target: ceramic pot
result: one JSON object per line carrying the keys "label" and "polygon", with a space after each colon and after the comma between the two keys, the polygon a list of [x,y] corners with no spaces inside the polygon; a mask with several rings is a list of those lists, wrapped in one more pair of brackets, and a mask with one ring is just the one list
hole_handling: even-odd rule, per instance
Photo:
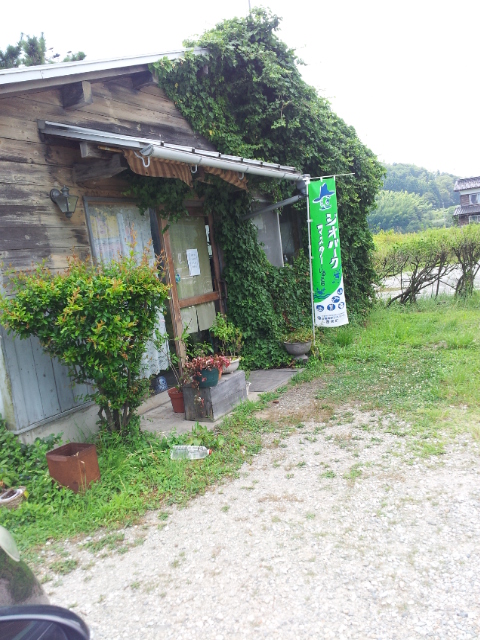
{"label": "ceramic pot", "polygon": [[199,373],[194,376],[197,381],[199,381],[199,388],[207,388],[215,386],[218,384],[219,376],[219,371],[216,367],[211,370],[207,369],[202,369],[200,373]]}
{"label": "ceramic pot", "polygon": [[290,342],[284,342],[285,348],[288,354],[295,356],[299,356],[307,354],[310,350],[312,342],[308,341],[303,343],[297,342],[288,343]]}
{"label": "ceramic pot", "polygon": [[240,362],[240,358],[238,357],[236,358],[232,358],[230,361],[230,365],[227,367],[223,367],[223,372],[224,374],[228,374],[232,373],[238,369]]}
{"label": "ceramic pot", "polygon": [[172,406],[174,413],[184,413],[185,411],[183,392],[178,390],[174,387],[168,389],[168,394],[170,398]]}

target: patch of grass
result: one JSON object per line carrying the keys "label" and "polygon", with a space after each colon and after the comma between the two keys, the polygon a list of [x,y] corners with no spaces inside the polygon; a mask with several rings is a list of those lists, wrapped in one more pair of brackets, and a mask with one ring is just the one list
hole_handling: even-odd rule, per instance
{"label": "patch of grass", "polygon": [[[191,434],[180,435],[172,434],[166,439],[149,432],[134,431],[125,441],[115,434],[101,434],[95,439],[102,481],[92,484],[85,494],[76,494],[67,489],[53,485],[49,477],[43,447],[38,458],[39,472],[46,481],[30,484],[27,477],[24,482],[29,492],[29,498],[16,510],[0,509],[0,523],[10,531],[27,561],[35,557],[38,546],[49,539],[55,541],[83,534],[92,534],[104,527],[111,529],[132,525],[149,510],[161,509],[174,504],[184,504],[192,497],[200,494],[223,478],[234,476],[242,464],[260,451],[262,434],[273,430],[273,425],[256,416],[257,411],[268,406],[269,400],[281,395],[277,393],[264,395],[259,403],[245,402],[226,418],[213,435],[222,435],[224,440],[221,447],[214,448],[213,454],[201,461],[170,460],[169,453],[171,445],[181,444],[191,438]],[[124,552],[121,534],[113,533],[90,543],[87,548],[96,553],[102,550]],[[199,430],[199,437],[213,437],[203,432]],[[169,517],[160,515],[161,520]]]}
{"label": "patch of grass", "polygon": [[78,561],[72,558],[70,559],[64,559],[56,561],[51,564],[49,568],[54,572],[61,575],[65,575],[73,571],[78,566]]}
{"label": "patch of grass", "polygon": [[336,476],[335,472],[332,470],[328,470],[321,474],[321,477],[326,478],[335,478]]}
{"label": "patch of grass", "polygon": [[114,533],[108,534],[103,537],[99,539],[94,541],[90,541],[83,546],[88,549],[93,553],[97,553],[103,549],[107,549],[110,551],[116,550],[117,548],[121,546],[125,538],[125,533]]}
{"label": "patch of grass", "polygon": [[344,479],[350,480],[354,481],[361,476],[363,472],[362,471],[359,464],[356,464],[351,467],[348,472],[346,472],[343,476]]}
{"label": "patch of grass", "polygon": [[225,505],[221,507],[221,511],[225,513],[230,509],[230,506],[229,505]]}
{"label": "patch of grass", "polygon": [[[404,424],[390,425],[384,431],[400,436],[409,434],[414,442],[413,449],[420,455],[440,455],[443,451],[444,433],[453,435],[480,420],[480,381],[479,352],[480,292],[475,292],[474,296],[466,300],[458,300],[451,296],[444,296],[437,299],[420,299],[416,304],[403,306],[397,304],[387,307],[382,303],[378,303],[364,324],[351,325],[348,329],[351,340],[337,337],[342,330],[326,329],[319,344],[320,354],[317,360],[310,359],[307,368],[294,378],[294,383],[311,380],[321,375],[324,383],[316,397],[321,404],[340,405],[346,398],[364,410],[378,410],[393,415]],[[429,437],[428,447],[420,442]]]}

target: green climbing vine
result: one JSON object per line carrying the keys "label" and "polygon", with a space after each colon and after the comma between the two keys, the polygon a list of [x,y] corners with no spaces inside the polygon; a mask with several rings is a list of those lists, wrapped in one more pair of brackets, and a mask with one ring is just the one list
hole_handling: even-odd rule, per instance
{"label": "green climbing vine", "polygon": [[[208,51],[200,56],[188,52],[183,59],[171,60],[164,58],[153,65],[161,86],[196,132],[208,139],[220,152],[290,165],[312,176],[354,172],[354,179],[340,180],[337,185],[343,269],[350,313],[361,312],[368,308],[373,295],[372,284],[375,276],[372,264],[373,243],[366,219],[382,181],[383,169],[373,153],[360,142],[354,130],[333,112],[328,102],[301,78],[295,53],[275,35],[281,20],[267,10],[256,8],[245,18],[224,21],[195,41],[185,42],[187,47],[203,47]],[[223,276],[227,284],[229,317],[243,331],[245,344],[242,354],[248,367],[269,367],[281,364],[288,359],[279,340],[284,332],[309,323],[308,259],[300,257],[292,267],[278,269],[269,264],[256,239],[256,229],[251,222],[241,220],[251,209],[253,194],[260,191],[278,200],[294,195],[295,185],[288,181],[265,180],[249,176],[249,192],[245,193],[215,178],[206,183],[195,183],[194,190],[204,201],[206,211],[213,212],[216,236],[223,250],[225,262]],[[173,220],[184,212],[183,199],[189,188],[179,181],[135,177],[132,181],[131,194],[137,196],[142,207],[162,205],[165,217]],[[306,219],[306,207],[304,201],[295,206],[298,217]]]}

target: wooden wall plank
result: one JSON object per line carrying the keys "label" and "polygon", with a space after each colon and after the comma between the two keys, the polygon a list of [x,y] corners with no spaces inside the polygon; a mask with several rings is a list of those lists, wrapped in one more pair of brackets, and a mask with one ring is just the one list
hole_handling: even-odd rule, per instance
{"label": "wooden wall plank", "polygon": [[60,404],[57,396],[52,359],[42,348],[38,339],[34,338],[32,341],[32,348],[36,374],[41,402],[43,410],[43,419],[56,415],[60,412]]}
{"label": "wooden wall plank", "polygon": [[83,247],[88,247],[88,235],[86,226],[76,227],[69,225],[67,221],[64,227],[56,227],[42,226],[34,228],[24,227],[5,227],[0,238],[0,251],[11,251],[25,249],[47,249]]}
{"label": "wooden wall plank", "polygon": [[77,147],[63,146],[56,144],[49,145],[38,142],[30,142],[22,140],[15,140],[0,137],[0,161],[5,161],[23,164],[54,165],[70,167],[75,162],[79,161],[81,156]]}
{"label": "wooden wall plank", "polygon": [[55,119],[62,122],[124,134],[156,138],[160,137],[169,142],[213,149],[212,145],[204,138],[194,134],[189,123],[176,109],[174,103],[167,98],[163,92],[155,87],[144,87],[140,92],[121,84],[100,82],[92,83],[93,102],[80,110],[72,112],[64,109],[61,102],[59,89],[10,97],[0,98],[0,111],[4,119],[2,137],[35,141],[31,129],[25,126],[15,134],[15,130],[8,118],[20,118],[34,122],[38,119],[49,120]]}
{"label": "wooden wall plank", "polygon": [[4,328],[0,325],[0,331],[2,339],[2,346],[7,370],[9,378],[15,417],[15,429],[20,429],[28,426],[28,418],[26,408],[26,404],[21,381],[20,369],[16,353],[13,336],[8,334]]}
{"label": "wooden wall plank", "polygon": [[[43,207],[48,206],[52,202],[50,198],[50,190],[54,187],[61,187],[64,183],[56,182],[57,183],[47,184],[33,188],[29,185],[15,184],[3,184],[0,188],[0,205],[33,206],[38,206]],[[107,181],[107,184],[98,182],[96,186],[83,188],[77,187],[70,182],[66,183],[70,188],[72,194],[100,197],[126,197],[121,194],[127,189],[127,184],[124,180],[112,178]],[[83,204],[80,197],[76,207],[83,211]]]}
{"label": "wooden wall plank", "polygon": [[57,359],[53,359],[52,363],[57,394],[57,396],[60,406],[61,412],[66,411],[78,405],[75,401],[71,383],[67,370]]}
{"label": "wooden wall plank", "polygon": [[20,375],[20,379],[23,390],[23,395],[28,422],[30,424],[41,421],[45,418],[43,411],[33,357],[32,344],[32,338],[22,340],[16,337],[14,343]]}
{"label": "wooden wall plank", "polygon": [[70,246],[66,248],[56,248],[52,250],[50,248],[31,250],[24,249],[20,250],[4,251],[0,251],[0,260],[3,264],[5,268],[10,268],[16,270],[29,270],[42,261],[53,271],[65,269],[68,265],[67,259],[75,253],[82,259],[89,259],[91,255],[89,247],[75,247],[74,252]]}
{"label": "wooden wall plank", "polygon": [[[7,227],[14,227],[29,228],[38,226],[63,227],[67,224],[74,226],[83,226],[86,224],[82,203],[78,205],[71,219],[67,222],[64,214],[51,201],[45,205],[23,205],[19,204],[9,205],[0,205],[0,229]],[[29,231],[25,230],[26,234]]]}
{"label": "wooden wall plank", "polygon": [[13,184],[40,185],[47,188],[62,184],[73,184],[73,170],[71,167],[51,165],[29,164],[5,161],[0,161],[0,183]]}

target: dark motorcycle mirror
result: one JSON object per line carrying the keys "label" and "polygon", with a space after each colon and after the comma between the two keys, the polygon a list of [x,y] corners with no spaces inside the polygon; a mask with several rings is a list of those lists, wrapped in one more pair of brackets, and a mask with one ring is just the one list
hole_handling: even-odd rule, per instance
{"label": "dark motorcycle mirror", "polygon": [[5,640],[90,640],[89,630],[81,618],[69,610],[49,605],[37,605],[33,606],[7,607],[0,608],[0,639]]}

